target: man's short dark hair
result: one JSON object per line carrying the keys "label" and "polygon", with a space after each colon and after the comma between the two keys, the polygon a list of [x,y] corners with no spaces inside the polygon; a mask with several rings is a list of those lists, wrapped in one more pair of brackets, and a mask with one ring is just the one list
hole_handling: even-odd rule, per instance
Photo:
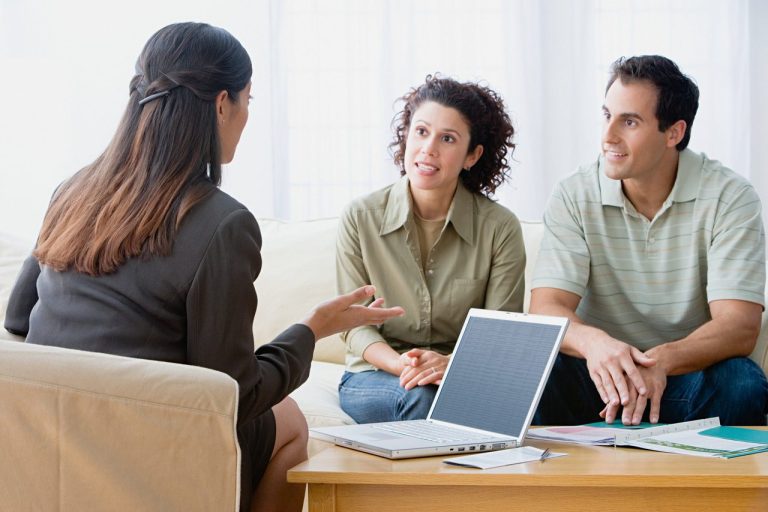
{"label": "man's short dark hair", "polygon": [[659,130],[663,132],[677,121],[682,120],[686,122],[686,130],[684,136],[676,146],[677,151],[685,149],[689,143],[692,125],[698,108],[699,89],[691,78],[682,73],[677,65],[666,57],[655,55],[647,55],[627,58],[622,57],[616,60],[611,66],[611,75],[606,88],[606,93],[616,79],[620,79],[622,84],[626,84],[639,81],[649,81],[654,85],[658,93],[656,116],[659,122]]}

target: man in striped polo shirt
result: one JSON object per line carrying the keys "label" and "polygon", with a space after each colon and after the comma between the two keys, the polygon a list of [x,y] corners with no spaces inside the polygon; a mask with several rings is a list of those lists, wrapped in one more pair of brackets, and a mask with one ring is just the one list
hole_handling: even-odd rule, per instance
{"label": "man in striped polo shirt", "polygon": [[535,418],[537,424],[572,424],[619,419],[626,424],[636,424],[643,420],[671,423],[719,415],[723,424],[765,424],[768,405],[768,384],[762,370],[748,358],[759,334],[765,287],[765,249],[760,200],[750,183],[717,162],[686,148],[698,105],[698,88],[671,60],[658,56],[644,56],[614,61],[602,111],[605,117],[600,158],[559,183],[544,214],[546,230],[532,284],[531,312],[569,317],[572,321]]}

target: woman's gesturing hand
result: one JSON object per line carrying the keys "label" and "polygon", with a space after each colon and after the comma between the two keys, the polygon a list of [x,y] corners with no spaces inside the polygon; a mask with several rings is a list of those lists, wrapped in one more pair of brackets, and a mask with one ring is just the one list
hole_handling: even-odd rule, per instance
{"label": "woman's gesturing hand", "polygon": [[375,295],[375,286],[369,285],[359,288],[349,293],[324,302],[317,305],[301,323],[306,325],[314,332],[316,340],[363,325],[378,325],[391,318],[404,315],[404,310],[400,307],[383,308],[384,298],[377,298],[367,306],[357,304]]}

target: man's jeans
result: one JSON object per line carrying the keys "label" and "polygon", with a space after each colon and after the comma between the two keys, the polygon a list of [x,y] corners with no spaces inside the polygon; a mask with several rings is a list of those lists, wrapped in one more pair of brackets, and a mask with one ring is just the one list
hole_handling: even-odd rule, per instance
{"label": "man's jeans", "polygon": [[[768,411],[768,384],[763,370],[748,358],[739,357],[722,361],[704,370],[677,376],[670,376],[661,401],[659,422],[672,423],[718,416],[722,425],[766,425],[766,415]],[[598,415],[604,405],[589,375],[585,360],[559,353],[533,421],[536,425],[573,425],[601,421]],[[643,421],[648,421],[650,400],[643,415]],[[620,412],[616,420],[621,421]]]}
{"label": "man's jeans", "polygon": [[365,423],[420,419],[426,418],[437,390],[436,385],[417,386],[409,391],[400,386],[399,378],[384,371],[365,371],[357,373],[345,372],[339,385],[339,396],[342,409],[358,423]]}

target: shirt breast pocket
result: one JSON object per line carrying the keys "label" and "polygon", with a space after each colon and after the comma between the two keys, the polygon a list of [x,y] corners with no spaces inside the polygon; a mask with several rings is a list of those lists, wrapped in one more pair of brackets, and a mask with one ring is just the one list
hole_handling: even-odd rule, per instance
{"label": "shirt breast pocket", "polygon": [[458,278],[453,280],[451,287],[451,295],[450,300],[451,314],[457,316],[463,320],[470,308],[483,308],[485,303],[486,280],[482,279]]}

